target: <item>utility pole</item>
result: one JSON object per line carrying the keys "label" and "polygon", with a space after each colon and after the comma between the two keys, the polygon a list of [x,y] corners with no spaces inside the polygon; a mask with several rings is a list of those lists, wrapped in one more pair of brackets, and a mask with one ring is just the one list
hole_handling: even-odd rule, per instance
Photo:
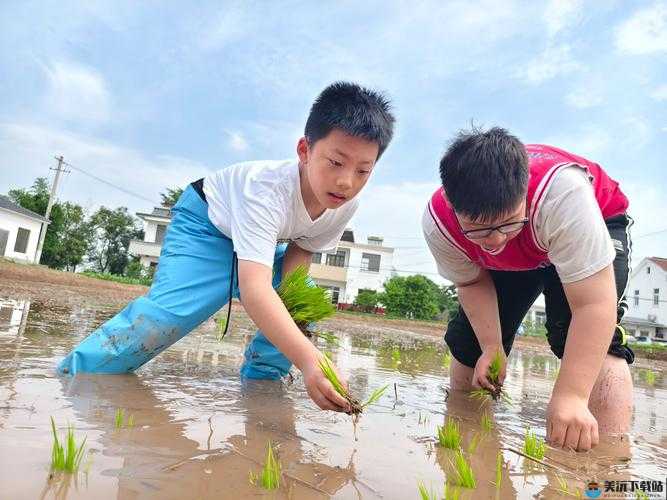
{"label": "utility pole", "polygon": [[46,211],[44,216],[47,221],[47,223],[43,224],[39,239],[35,261],[37,264],[40,262],[46,233],[48,229],[48,223],[49,219],[53,204],[55,201],[58,184],[60,180],[60,175],[63,173],[69,173],[63,168],[64,160],[62,155],[54,158],[58,161],[56,169],[50,168],[56,171],[56,173],[52,184]]}

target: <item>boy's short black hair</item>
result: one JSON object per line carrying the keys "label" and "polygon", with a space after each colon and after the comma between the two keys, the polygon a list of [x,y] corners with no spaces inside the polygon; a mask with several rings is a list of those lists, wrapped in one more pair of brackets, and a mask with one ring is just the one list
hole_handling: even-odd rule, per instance
{"label": "boy's short black hair", "polygon": [[503,128],[494,127],[486,131],[475,128],[459,132],[440,161],[440,174],[445,193],[454,210],[470,219],[484,223],[513,211],[526,195],[529,171],[527,154],[524,145],[518,139]]}
{"label": "boy's short black hair", "polygon": [[305,127],[304,135],[312,146],[319,140],[325,137],[334,129],[338,129],[352,136],[361,138],[379,144],[378,159],[385,150],[392,138],[395,119],[391,111],[390,101],[382,93],[365,88],[353,83],[340,81],[332,84],[325,88],[316,99],[311,108]]}

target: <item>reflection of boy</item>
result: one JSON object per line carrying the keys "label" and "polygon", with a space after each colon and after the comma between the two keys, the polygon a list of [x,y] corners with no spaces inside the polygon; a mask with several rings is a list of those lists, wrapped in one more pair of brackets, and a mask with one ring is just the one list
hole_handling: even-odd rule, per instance
{"label": "reflection of boy", "polygon": [[[309,266],[313,252],[322,252],[334,248],[357,207],[356,196],[367,182],[376,162],[391,140],[394,120],[387,100],[380,94],[350,83],[339,82],[327,87],[312,105],[303,136],[296,146],[298,159],[287,161],[259,161],[233,165],[189,185],[173,209],[174,216],[166,235],[156,275],[148,294],[133,301],[122,311],[86,338],[58,365],[61,372],[73,374],[80,372],[117,373],[133,371],[192,330],[227,303],[233,287],[235,264],[238,257],[238,287],[245,309],[261,330],[247,348],[242,374],[250,378],[278,378],[286,374],[293,362],[303,373],[306,387],[311,398],[321,409],[348,410],[348,403],[336,393],[317,365],[322,354],[301,333],[273,289],[280,282],[281,276],[299,265]],[[278,241],[289,241],[288,245],[277,245]]]}
{"label": "reflection of boy", "polygon": [[617,325],[624,311],[621,301],[628,278],[627,198],[599,165],[565,151],[545,145],[525,145],[502,129],[494,128],[486,132],[474,130],[459,135],[442,158],[440,168],[443,186],[434,193],[423,215],[423,232],[442,276],[456,283],[462,307],[449,324],[444,338],[452,351],[452,387],[467,390],[470,386],[492,388],[486,372],[496,351],[508,355],[521,320],[540,293],[545,295],[547,337],[553,353],[563,360],[547,412],[547,438],[552,444],[586,451],[598,443],[598,430],[618,432],[628,429],[632,408],[632,383],[628,366],[635,357],[625,341],[623,330]]}

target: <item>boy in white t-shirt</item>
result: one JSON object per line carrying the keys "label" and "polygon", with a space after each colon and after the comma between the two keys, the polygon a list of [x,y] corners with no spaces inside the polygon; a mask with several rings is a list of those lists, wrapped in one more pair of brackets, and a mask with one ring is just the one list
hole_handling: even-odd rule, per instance
{"label": "boy in white t-shirt", "polygon": [[[453,355],[451,388],[467,390],[473,386],[494,389],[488,378],[488,368],[496,353],[508,356],[520,323],[539,294],[545,295],[547,336],[552,352],[563,360],[547,411],[547,437],[552,445],[587,451],[598,443],[599,432],[627,432],[631,418],[633,389],[628,365],[635,359],[619,323],[624,311],[623,297],[629,269],[628,200],[618,186],[598,164],[552,146],[523,143],[503,129],[463,131],[453,142],[440,162],[442,186],[432,195],[422,219],[424,235],[442,276],[456,283],[461,307],[449,323],[444,337]],[[506,377],[503,366],[500,382]]]}
{"label": "boy in white t-shirt", "polygon": [[[300,265],[309,266],[313,252],[323,252],[334,248],[357,207],[356,196],[365,185],[376,163],[392,139],[394,120],[388,100],[381,94],[352,83],[337,82],[324,89],[311,108],[303,136],[297,143],[297,159],[284,161],[257,161],[233,165],[189,185],[173,209],[174,216],[166,234],[157,271],[148,294],[133,301],[123,310],[83,340],[58,366],[60,373],[123,373],[135,370],[188,333],[222,307],[233,296],[239,295],[246,311],[260,329],[246,350],[242,374],[249,378],[279,378],[287,374],[292,362],[301,370],[310,398],[322,409],[349,411],[349,405],[333,388],[317,367],[322,355],[297,327],[274,290],[283,275]],[[233,277],[238,268],[238,281]]]}

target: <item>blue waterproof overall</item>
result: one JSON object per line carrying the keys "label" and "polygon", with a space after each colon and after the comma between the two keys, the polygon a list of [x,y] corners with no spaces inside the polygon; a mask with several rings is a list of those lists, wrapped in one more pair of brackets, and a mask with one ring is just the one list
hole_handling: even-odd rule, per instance
{"label": "blue waterproof overall", "polygon": [[[108,374],[132,372],[187,334],[226,304],[229,298],[233,259],[233,242],[219,231],[208,219],[208,206],[192,187],[188,186],[172,210],[174,216],[166,234],[156,274],[148,294],[131,302],[120,312],[84,339],[58,366],[58,372],[73,374],[80,372]],[[245,360],[241,370],[242,376],[258,379],[277,379],[287,375],[292,363],[271,344],[259,330],[245,351]],[[277,246],[274,261],[274,289],[280,283],[283,257],[286,249],[285,244]],[[238,298],[238,288],[234,285],[233,296]]]}

